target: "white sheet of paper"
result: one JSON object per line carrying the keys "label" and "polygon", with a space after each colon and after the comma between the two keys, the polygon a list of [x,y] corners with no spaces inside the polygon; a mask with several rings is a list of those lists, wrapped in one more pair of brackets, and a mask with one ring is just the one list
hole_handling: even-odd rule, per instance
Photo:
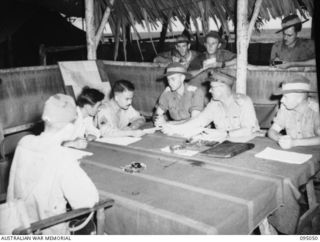
{"label": "white sheet of paper", "polygon": [[143,132],[146,134],[152,134],[159,130],[161,130],[161,128],[159,127],[155,127],[151,128],[143,129]]}
{"label": "white sheet of paper", "polygon": [[[184,149],[178,149],[180,150],[175,150],[174,153],[180,155],[188,156],[192,156],[198,153],[199,153],[199,151]],[[167,146],[163,148],[160,150],[167,153],[171,153],[171,150],[169,146]]]}
{"label": "white sheet of paper", "polygon": [[106,137],[102,138],[96,139],[96,141],[104,143],[116,144],[119,145],[126,146],[130,144],[134,143],[142,139],[138,137]]}
{"label": "white sheet of paper", "polygon": [[311,154],[305,154],[294,152],[285,151],[281,150],[278,150],[268,147],[261,151],[262,152],[256,154],[255,156],[259,158],[273,160],[287,163],[294,164],[301,164],[309,160],[312,156]]}
{"label": "white sheet of paper", "polygon": [[90,156],[94,154],[92,153],[87,151],[75,149],[67,147],[61,147],[69,158],[71,159],[75,159],[77,160],[83,158],[85,156]]}

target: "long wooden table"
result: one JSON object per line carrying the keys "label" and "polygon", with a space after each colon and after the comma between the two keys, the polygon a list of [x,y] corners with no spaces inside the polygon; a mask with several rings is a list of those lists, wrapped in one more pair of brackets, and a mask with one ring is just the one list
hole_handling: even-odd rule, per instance
{"label": "long wooden table", "polygon": [[[271,214],[269,219],[278,230],[285,233],[293,233],[299,214],[297,200],[300,195],[297,187],[307,183],[309,178],[319,170],[319,147],[295,148],[294,151],[313,154],[313,158],[301,165],[294,165],[257,158],[253,155],[267,147],[279,148],[275,143],[266,138],[256,138],[251,142],[255,143],[255,148],[230,159],[223,159],[211,158],[202,154],[198,154],[192,157],[188,157],[162,152],[161,148],[170,145],[182,143],[182,139],[157,133],[146,136],[140,141],[128,146],[121,146],[96,142],[90,144],[88,151],[93,152],[93,156],[85,158],[82,162],[82,166],[97,186],[101,196],[114,198],[116,202],[114,207],[107,211],[107,219],[106,232],[110,234],[247,234],[252,232],[264,218]],[[140,173],[126,173],[120,168],[134,161],[142,162],[147,165],[147,169]]]}

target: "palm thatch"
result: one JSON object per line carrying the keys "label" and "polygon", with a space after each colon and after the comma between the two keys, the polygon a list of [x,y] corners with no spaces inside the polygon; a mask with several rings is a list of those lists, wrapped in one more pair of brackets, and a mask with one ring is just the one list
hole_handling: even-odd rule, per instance
{"label": "palm thatch", "polygon": [[[120,18],[124,26],[128,25],[133,26],[137,23],[140,24],[147,29],[158,27],[158,21],[163,22],[163,20],[170,20],[171,15],[175,20],[179,20],[183,24],[185,24],[187,18],[191,19],[194,24],[197,18],[200,18],[202,22],[204,31],[207,31],[207,23],[210,16],[217,24],[218,20],[222,25],[224,29],[228,20],[235,22],[236,18],[236,8],[237,0],[116,0],[112,9],[111,17],[109,22],[113,33],[116,33],[116,22],[120,20]],[[313,4],[313,0],[263,0],[260,11],[257,18],[261,21],[284,16],[297,11],[305,18],[307,13],[312,16],[314,7]],[[101,0],[96,2],[95,16],[98,21],[101,20],[104,10],[109,4],[109,0]],[[249,7],[248,5],[249,16],[253,14],[253,12],[256,0],[249,0]]]}

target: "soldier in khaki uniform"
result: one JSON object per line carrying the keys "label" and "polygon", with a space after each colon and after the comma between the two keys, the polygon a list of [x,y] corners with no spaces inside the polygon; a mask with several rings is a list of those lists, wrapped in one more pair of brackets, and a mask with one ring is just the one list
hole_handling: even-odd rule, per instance
{"label": "soldier in khaki uniform", "polygon": [[173,134],[178,134],[189,137],[201,133],[204,129],[204,127],[213,122],[215,126],[215,129],[208,130],[211,136],[220,138],[249,136],[254,132],[259,130],[259,126],[253,104],[251,100],[247,95],[232,93],[232,86],[236,78],[220,72],[213,72],[211,76],[207,79],[210,81],[210,93],[212,94],[212,98],[207,106],[198,116],[183,124],[179,125],[172,125],[168,124],[163,127],[163,132],[170,135]]}
{"label": "soldier in khaki uniform", "polygon": [[164,115],[168,112],[171,120],[176,121],[184,121],[196,116],[203,110],[204,106],[204,95],[203,91],[195,86],[189,85],[184,83],[185,79],[192,76],[187,72],[185,67],[179,63],[171,63],[167,68],[166,73],[161,77],[167,77],[168,81],[168,85],[159,98],[158,104],[156,110],[156,116],[155,122],[156,126],[161,126],[165,121]]}
{"label": "soldier in khaki uniform", "polygon": [[292,14],[285,17],[282,21],[282,29],[276,32],[282,32],[283,36],[283,40],[276,42],[272,47],[270,59],[270,64],[280,68],[285,69],[292,67],[303,66],[316,66],[315,53],[315,45],[313,40],[309,39],[303,39],[298,37],[298,33],[302,30],[302,24],[308,20],[302,22],[296,14]]}
{"label": "soldier in khaki uniform", "polygon": [[155,63],[162,63],[169,64],[175,62],[177,62],[181,64],[186,68],[188,68],[190,64],[200,53],[196,51],[192,50],[190,50],[191,42],[190,44],[190,39],[186,36],[182,34],[182,35],[178,36],[175,43],[175,47],[173,50],[161,53],[159,53],[153,61]]}
{"label": "soldier in khaki uniform", "polygon": [[132,101],[134,94],[135,89],[133,84],[129,81],[125,80],[119,80],[114,83],[112,88],[110,97],[110,101],[103,103],[100,108],[95,118],[96,125],[99,129],[102,136],[117,137],[130,136],[139,137],[145,134],[142,130],[138,129],[145,123],[145,118],[136,110],[132,106]]}
{"label": "soldier in khaki uniform", "polygon": [[[281,99],[281,106],[274,120],[274,122],[268,132],[268,136],[272,139],[278,142],[282,149],[287,149],[296,146],[303,146],[320,145],[320,128],[319,105],[314,99],[308,97],[308,93],[315,92],[311,90],[310,81],[305,77],[298,75],[282,84],[282,90],[276,94],[283,95]],[[280,133],[283,130],[287,131],[285,136]]]}

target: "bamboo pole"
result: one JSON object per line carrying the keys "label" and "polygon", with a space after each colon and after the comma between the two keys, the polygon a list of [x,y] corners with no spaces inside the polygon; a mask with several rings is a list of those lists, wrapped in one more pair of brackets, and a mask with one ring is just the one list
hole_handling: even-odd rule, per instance
{"label": "bamboo pole", "polygon": [[248,0],[238,0],[237,3],[237,73],[236,92],[246,94],[246,84],[247,75],[248,45],[248,20],[247,22],[248,14]]}
{"label": "bamboo pole", "polygon": [[[95,45],[98,46],[100,40],[104,29],[110,15],[111,11],[110,7],[107,7],[105,10],[104,14],[98,29],[95,35]],[[114,4],[114,0],[110,0],[110,5],[113,6]]]}
{"label": "bamboo pole", "polygon": [[163,18],[161,34],[160,35],[160,39],[157,45],[157,50],[158,52],[162,52],[163,50],[164,45],[165,41],[168,28],[168,18],[166,17]]}
{"label": "bamboo pole", "polygon": [[119,38],[120,34],[121,21],[122,20],[118,19],[116,21],[115,37],[115,41],[114,56],[114,61],[116,61],[118,56],[119,42],[120,36]]}
{"label": "bamboo pole", "polygon": [[248,46],[251,38],[255,23],[259,14],[263,0],[256,0],[254,8],[254,11],[251,18],[248,30]]}
{"label": "bamboo pole", "polygon": [[122,42],[123,48],[124,60],[127,61],[127,49],[126,51],[127,43],[127,38],[125,28],[126,30],[125,23],[125,22],[123,18],[122,19]]}
{"label": "bamboo pole", "polygon": [[94,1],[92,0],[85,0],[85,10],[86,26],[86,30],[87,50],[87,59],[90,60],[95,60],[96,58],[95,30],[94,23]]}

